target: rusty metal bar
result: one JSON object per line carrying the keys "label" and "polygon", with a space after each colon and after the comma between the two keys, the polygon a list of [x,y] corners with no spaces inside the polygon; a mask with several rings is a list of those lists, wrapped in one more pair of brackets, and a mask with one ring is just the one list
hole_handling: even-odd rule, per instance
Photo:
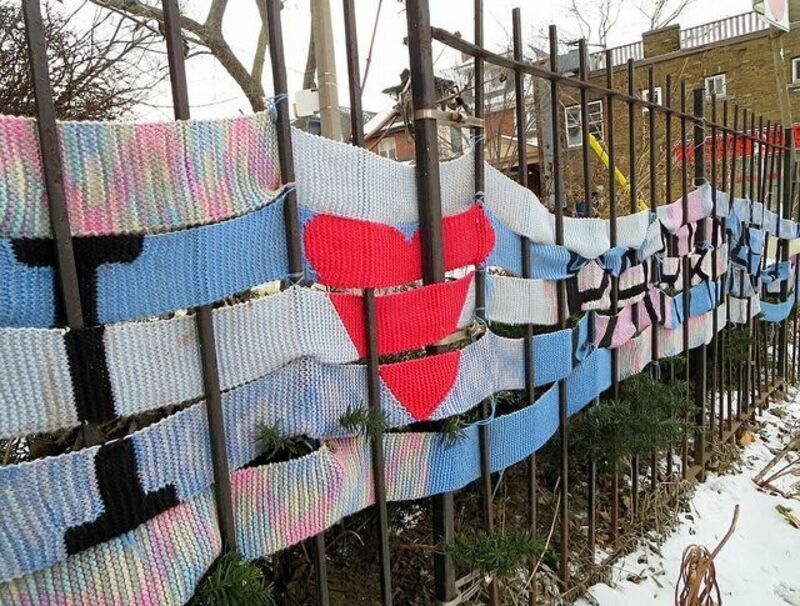
{"label": "rusty metal bar", "polygon": [[[612,127],[607,129],[606,137],[607,141],[609,197],[610,244],[612,248],[616,246],[617,240],[616,178],[615,141],[614,131],[616,130]],[[611,61],[611,50],[606,50],[606,87],[610,92],[606,97],[606,124],[614,126],[614,100],[613,61]],[[619,538],[619,472],[615,468],[612,479],[612,512],[611,519],[613,540],[616,545]],[[612,396],[616,401],[619,397],[619,382],[618,349],[611,349],[611,360]],[[610,307],[609,312],[612,317],[618,313],[619,279],[612,275],[611,280]]]}
{"label": "rusty metal bar", "polygon": [[[223,551],[230,552],[236,551],[236,538],[231,493],[230,476],[225,439],[224,412],[222,406],[211,304],[196,309],[195,314],[199,335],[204,388],[211,447],[215,500],[223,547]],[[164,15],[164,24],[175,120],[188,120],[190,116],[179,9],[176,0],[162,0]]]}
{"label": "rusty metal bar", "polygon": [[[692,367],[694,380],[694,402],[697,409],[695,421],[696,428],[694,442],[693,462],[700,467],[699,480],[705,482],[706,438],[705,430],[707,377],[706,371],[707,355],[707,345],[703,343],[692,351],[693,355]],[[705,89],[698,88],[693,91],[693,112],[697,119],[694,128],[693,143],[695,147],[694,158],[694,184],[697,188],[706,182],[705,173],[705,132],[703,122],[705,114]],[[705,227],[705,222],[701,220],[698,224],[697,231],[698,238],[705,243],[707,238]],[[714,335],[712,339],[712,343],[716,336],[716,308],[714,308]],[[684,316],[684,323],[688,328],[689,320],[689,313]],[[690,290],[684,293],[684,300],[689,299]],[[714,274],[716,274],[716,266],[714,262]]]}
{"label": "rusty metal bar", "polygon": [[[689,334],[690,298],[691,282],[689,270],[689,256],[685,254],[682,258],[683,272],[682,270],[683,309],[684,321],[682,325],[683,348],[686,370],[687,389],[691,390],[689,379],[691,375],[691,357],[689,347]],[[681,149],[681,203],[683,224],[687,223],[688,217],[688,187],[687,118],[682,114],[680,119]],[[681,457],[682,461],[681,472],[683,480],[688,479],[688,457],[689,451],[687,434],[683,440]],[[683,79],[680,84],[680,102],[681,114],[686,113],[686,83]],[[687,398],[691,397],[691,393],[687,393]]]}
{"label": "rusty metal bar", "polygon": [[[584,200],[586,207],[586,212],[589,217],[594,217],[597,213],[592,200],[591,183],[591,174],[589,137],[588,92],[586,88],[580,88],[581,135],[582,134],[581,148]],[[597,464],[594,458],[590,457],[587,463],[587,510],[588,522],[587,541],[590,553],[590,561],[594,562],[596,549],[597,497],[596,493],[597,483]],[[581,39],[578,46],[579,58],[579,77],[582,82],[588,78],[587,59],[587,45],[585,39]],[[590,333],[594,338],[595,312],[591,311],[590,316]],[[598,396],[592,405],[596,405],[600,401]]]}
{"label": "rusty metal bar", "polygon": [[[371,438],[371,462],[375,500],[378,521],[377,530],[380,576],[381,603],[387,606],[393,604],[392,591],[391,558],[389,542],[389,524],[386,489],[384,445],[384,432],[381,426]],[[353,146],[364,147],[364,133],[359,55],[354,0],[343,0],[343,8],[350,105],[352,140]],[[364,316],[367,346],[366,353],[367,377],[367,403],[372,414],[382,415],[380,388],[378,335],[375,290],[367,287],[363,293]]]}
{"label": "rusty metal bar", "polygon": [[[657,163],[656,130],[656,112],[648,111],[649,172],[649,202],[650,212],[654,214],[657,212],[658,201],[657,190]],[[653,326],[651,332],[651,345],[652,357],[655,362],[652,366],[651,371],[656,376],[659,355],[657,326]],[[657,465],[658,459],[658,453],[654,452],[651,458],[651,490],[655,491],[657,487],[658,471]],[[655,96],[654,73],[652,64],[648,69],[648,84],[649,97],[652,101]],[[659,261],[654,255],[650,260],[650,272],[651,280],[655,281]],[[667,149],[667,154],[672,153]]]}
{"label": "rusty metal bar", "polygon": [[[636,145],[635,120],[636,104],[629,99],[635,98],[635,72],[634,61],[631,57],[627,63],[628,93],[628,139],[629,173],[629,211],[632,215],[638,211],[638,200],[636,166]],[[640,460],[638,455],[633,455],[631,459],[631,515],[637,515],[639,508],[639,474]],[[638,331],[638,303],[631,305],[633,322]]]}
{"label": "rusty metal bar", "polygon": [[[445,276],[441,224],[442,220],[441,205],[438,138],[436,119],[415,116],[414,129],[417,192],[419,209],[423,280],[426,285],[444,281]],[[412,98],[413,107],[417,110],[435,108],[437,100],[435,90],[431,48],[432,44],[429,7],[428,0],[406,0],[406,7]],[[433,496],[433,539],[439,545],[451,543],[454,535],[454,504],[452,492]],[[455,573],[452,559],[448,553],[438,550],[434,555],[434,575],[435,597],[438,601],[448,603],[456,598]]]}
{"label": "rusty metal bar", "polygon": [[[516,132],[517,142],[517,182],[524,187],[528,187],[526,115],[524,81],[524,74],[518,69],[514,71]],[[524,342],[525,379],[525,404],[532,405],[535,401],[535,386],[533,340],[533,325],[528,323],[525,327]],[[528,459],[528,527],[533,537],[537,536],[538,511],[537,478],[537,461],[535,451]],[[514,58],[520,60],[524,57],[520,9],[515,7],[512,11],[513,39]],[[522,273],[523,278],[528,279],[532,278],[531,255],[531,247],[529,238],[521,237]],[[530,582],[528,601],[531,606],[535,605],[537,600],[537,587],[535,575],[537,561],[530,561],[528,567]],[[483,60],[476,57],[476,65],[481,61],[481,72],[483,72]],[[476,27],[476,43],[482,46],[483,32],[481,31],[481,44],[477,42],[478,37]]]}
{"label": "rusty metal bar", "polygon": [[56,250],[56,272],[61,298],[66,314],[67,325],[71,330],[84,328],[84,320],[68,210],[63,181],[63,173],[54,102],[49,71],[45,35],[39,0],[23,0],[22,4],[29,61],[36,105],[38,136],[47,196],[49,214]]}
{"label": "rusty metal bar", "polygon": [[[567,381],[562,379],[559,383],[559,437],[561,445],[560,486],[560,540],[559,577],[564,589],[568,587],[570,579],[569,560],[569,499],[568,430],[568,404]],[[564,246],[564,195],[562,183],[563,177],[561,166],[561,147],[560,138],[561,130],[559,90],[559,82],[551,79],[550,84],[551,105],[553,165],[556,245]],[[549,58],[551,71],[555,73],[558,69],[558,35],[556,26],[552,24],[549,28]],[[566,328],[566,315],[565,310],[566,298],[565,281],[559,281],[557,289],[557,301],[558,323],[561,329]]]}
{"label": "rusty metal bar", "polygon": [[[291,184],[295,179],[291,133],[291,125],[288,107],[288,89],[280,11],[282,7],[281,0],[266,0],[267,29],[273,84],[273,91],[276,98],[275,106],[277,118],[276,125],[279,161],[282,183]],[[291,282],[299,281],[303,275],[299,220],[296,193],[293,188],[287,192],[284,204],[284,220],[288,254],[289,268],[292,273]],[[328,606],[330,602],[327,574],[326,550],[324,532],[315,535],[312,549],[318,605]],[[288,282],[284,282],[284,287],[288,286]]]}
{"label": "rusty metal bar", "polygon": [[[792,170],[794,159],[794,144],[793,129],[789,127],[782,131],[784,144],[790,150],[782,152],[781,165],[782,175],[782,191],[779,199],[781,204],[779,216],[788,220],[791,216],[792,192]],[[779,336],[780,344],[778,348],[778,363],[780,379],[785,382],[788,380],[788,359],[787,355],[788,345],[788,318],[781,323]],[[780,243],[781,253],[781,261],[790,262],[789,255],[789,242],[784,239]],[[788,297],[788,279],[781,284],[781,300],[785,301]],[[796,263],[795,270],[796,274],[800,273]],[[797,355],[796,349],[792,354]],[[794,295],[797,296],[797,290]]]}
{"label": "rusty metal bar", "polygon": [[[716,94],[711,95],[711,159],[710,182],[712,189],[712,250],[711,254],[712,264],[712,279],[719,294],[717,263],[717,247],[719,243],[719,234],[717,212],[717,131],[715,124],[717,117],[717,103]],[[720,301],[714,300],[714,314],[712,318],[712,325],[713,337],[711,345],[712,373],[711,404],[708,410],[708,422],[710,435],[714,435],[717,421],[722,426],[722,411],[721,404],[718,417],[716,411],[717,398],[721,383],[720,375],[721,365],[719,354],[719,325],[716,311]],[[705,148],[705,139],[701,145]]]}
{"label": "rusty metal bar", "polygon": [[[664,100],[665,108],[665,171],[666,175],[665,182],[665,196],[668,203],[672,203],[673,197],[672,187],[673,173],[672,119],[672,94],[673,82],[671,73],[666,75]],[[667,476],[671,479],[673,475],[674,458],[673,457],[673,447],[669,446],[667,453],[667,461],[666,470]],[[667,248],[675,256],[677,252],[677,245],[676,238],[672,237],[668,237],[667,242]],[[674,380],[674,363],[671,362],[670,368],[671,374],[671,380]]]}

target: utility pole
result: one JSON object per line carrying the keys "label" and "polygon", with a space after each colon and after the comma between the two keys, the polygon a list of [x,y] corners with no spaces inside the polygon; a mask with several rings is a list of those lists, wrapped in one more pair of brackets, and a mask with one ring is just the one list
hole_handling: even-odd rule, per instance
{"label": "utility pole", "polygon": [[316,59],[321,128],[321,136],[338,141],[342,140],[342,134],[338,96],[334,48],[330,4],[329,0],[311,0],[312,34],[314,41],[314,50]]}

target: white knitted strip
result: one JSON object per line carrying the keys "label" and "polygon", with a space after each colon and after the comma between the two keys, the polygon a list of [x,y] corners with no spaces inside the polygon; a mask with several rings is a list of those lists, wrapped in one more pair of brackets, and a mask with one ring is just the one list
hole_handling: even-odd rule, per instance
{"label": "white knitted strip", "polygon": [[[296,163],[298,200],[304,206],[319,212],[393,225],[418,222],[418,214],[414,168],[376,155],[366,150],[299,131],[292,130]],[[555,218],[532,192],[487,164],[485,168],[486,179],[484,205],[516,234],[527,237],[534,243],[555,244]],[[473,158],[470,152],[458,158],[441,164],[440,173],[443,216],[450,216],[467,210],[474,200]],[[564,217],[564,246],[586,258],[596,258],[610,248],[610,220]],[[643,245],[651,224],[649,210],[617,219],[617,245],[637,249]],[[703,194],[696,198],[701,201],[708,197]]]}
{"label": "white knitted strip", "polygon": [[[546,325],[553,325],[558,322],[557,303],[557,283],[549,280],[535,279],[528,279],[492,274],[487,274],[487,292],[493,293],[487,299],[487,319],[492,321],[515,325],[527,324]],[[569,314],[565,304],[565,314]]]}
{"label": "white knitted strip", "polygon": [[[358,353],[328,296],[323,291],[294,287],[278,294],[215,310],[214,317],[221,388],[227,390],[264,375],[296,358],[310,356],[327,363],[344,363],[358,359]],[[193,317],[185,316],[156,322],[130,322],[108,326],[104,336],[107,365],[117,414],[124,416],[201,397],[204,393],[196,323]],[[77,420],[64,339],[66,331],[58,329],[30,329],[0,328],[0,362],[13,384],[0,392],[0,436],[11,436],[75,425]]]}
{"label": "white knitted strip", "polygon": [[[277,294],[217,309],[213,312],[221,389],[228,390],[263,376],[299,358],[310,358],[326,364],[343,364],[359,359],[359,353],[328,294],[320,290],[295,286]],[[108,374],[116,415],[127,416],[162,406],[201,398],[204,392],[198,335],[194,316],[183,316],[165,320],[123,323],[107,326],[103,336]],[[66,345],[67,331],[63,329],[0,328],[0,365],[3,369],[0,397],[0,437],[16,436],[77,425],[78,421]],[[474,284],[472,280],[459,315],[457,329],[470,325],[474,314]],[[379,297],[403,297],[408,293],[396,293]]]}
{"label": "white knitted strip", "polygon": [[[728,305],[730,309],[730,322],[737,324],[744,324],[748,323],[750,318],[757,316],[761,310],[760,303],[760,298],[757,294],[747,298],[743,298],[731,296],[728,297]],[[748,302],[750,303],[749,310],[749,318],[748,315]]]}
{"label": "white knitted strip", "polygon": [[22,435],[50,428],[71,426],[77,424],[78,420],[72,396],[72,386],[64,338],[67,331],[61,329],[13,328],[0,327],[0,418],[0,436]]}

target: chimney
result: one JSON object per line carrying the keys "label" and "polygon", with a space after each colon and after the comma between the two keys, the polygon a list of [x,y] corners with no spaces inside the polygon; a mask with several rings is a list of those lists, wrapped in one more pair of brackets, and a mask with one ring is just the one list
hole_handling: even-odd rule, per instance
{"label": "chimney", "polygon": [[642,38],[643,42],[644,58],[650,58],[680,50],[680,24],[675,24],[644,33]]}

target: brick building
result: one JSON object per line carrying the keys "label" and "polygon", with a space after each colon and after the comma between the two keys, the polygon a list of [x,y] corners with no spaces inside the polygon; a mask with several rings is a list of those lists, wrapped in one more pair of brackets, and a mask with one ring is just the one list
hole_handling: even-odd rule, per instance
{"label": "brick building", "polygon": [[[641,41],[610,50],[613,67],[613,89],[628,92],[628,60],[633,58],[635,73],[634,91],[637,96],[648,99],[648,71],[652,67],[654,73],[655,101],[664,105],[669,98],[671,107],[681,108],[681,81],[686,85],[686,109],[691,114],[694,88],[705,89],[705,114],[711,116],[711,99],[715,97],[717,102],[717,122],[721,124],[723,100],[729,103],[729,124],[733,121],[734,105],[755,113],[757,127],[759,118],[766,122],[794,125],[795,141],[800,141],[800,125],[795,122],[800,113],[800,25],[793,25],[791,32],[783,33],[769,28],[752,12],[683,30],[677,24],[643,34]],[[582,198],[581,135],[581,118],[577,91],[565,89],[562,93],[562,142],[566,149],[565,190],[569,209]],[[640,200],[649,201],[649,173],[648,112],[640,107],[634,110],[634,125],[636,157],[635,170]],[[627,177],[631,172],[628,135],[628,103],[615,99],[613,110],[615,164]],[[608,144],[608,99],[594,94],[589,94],[589,129],[604,145]],[[665,117],[657,112],[656,123],[656,143],[659,184],[656,194],[659,203],[665,202],[666,165]],[[680,120],[672,119],[673,165],[671,180],[673,198],[680,196],[682,180],[681,169],[681,148],[675,142],[680,140],[681,130]],[[606,53],[595,53],[589,56],[589,80],[600,85],[606,85]],[[609,181],[608,173],[597,157],[592,156],[592,187],[607,190]],[[630,197],[618,189],[617,206],[619,210],[627,209]],[[693,172],[691,146],[687,154],[690,183]],[[672,75],[672,88],[666,91],[667,74]],[[741,187],[741,169],[738,169],[737,192]],[[690,139],[694,134],[689,123],[686,133]],[[607,213],[607,204],[603,204],[602,214]],[[723,137],[718,134],[718,150]]]}

